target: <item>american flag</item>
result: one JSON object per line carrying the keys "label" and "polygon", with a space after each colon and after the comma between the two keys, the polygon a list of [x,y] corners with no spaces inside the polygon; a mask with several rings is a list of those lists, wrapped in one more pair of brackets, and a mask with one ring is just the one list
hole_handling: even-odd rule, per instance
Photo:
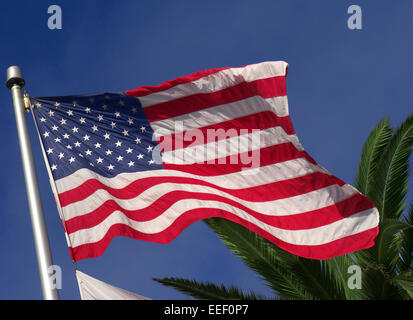
{"label": "american flag", "polygon": [[289,116],[286,88],[287,62],[278,61],[255,64],[237,68],[221,68],[202,71],[154,86],[141,87],[121,93],[109,93],[90,95],[32,98],[32,108],[54,193],[65,231],[72,259],[77,260],[100,256],[114,237],[120,235],[146,241],[168,243],[193,222],[210,217],[222,217],[243,225],[289,252],[307,258],[324,259],[371,247],[378,232],[378,212],[373,203],[353,187],[332,175],[305,152],[296,135]]}

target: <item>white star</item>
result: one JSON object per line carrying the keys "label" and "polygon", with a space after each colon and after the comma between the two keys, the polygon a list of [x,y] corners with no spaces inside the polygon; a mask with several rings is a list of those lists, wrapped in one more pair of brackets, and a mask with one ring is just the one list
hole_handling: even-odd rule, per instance
{"label": "white star", "polygon": [[43,135],[46,139],[48,137],[50,133],[46,131],[46,133],[45,131]]}
{"label": "white star", "polygon": [[103,115],[100,115],[99,113],[98,117],[97,117],[99,122],[102,121],[103,121]]}
{"label": "white star", "polygon": [[41,123],[42,122],[46,122],[46,120],[43,116],[42,118],[40,118]]}
{"label": "white star", "polygon": [[86,107],[85,110],[86,113],[90,113],[91,111],[92,110],[88,107]]}
{"label": "white star", "polygon": [[146,130],[146,127],[144,126],[143,126],[139,129],[143,132],[147,131]]}
{"label": "white star", "polygon": [[134,162],[132,161],[131,160],[128,164],[129,167],[134,166]]}
{"label": "white star", "polygon": [[110,139],[110,134],[106,132],[104,136],[105,140]]}
{"label": "white star", "polygon": [[53,140],[57,143],[58,141],[60,144],[61,140],[61,139],[57,137],[58,138],[56,138]]}
{"label": "white star", "polygon": [[51,148],[50,147],[47,151],[48,155],[49,154],[53,153],[53,149]]}
{"label": "white star", "polygon": [[131,125],[134,123],[133,120],[134,119],[128,118],[128,124]]}
{"label": "white star", "polygon": [[51,168],[52,171],[54,171],[58,168],[57,167],[56,165],[52,165]]}
{"label": "white star", "polygon": [[78,128],[76,126],[72,128],[73,133],[77,133],[78,132]]}
{"label": "white star", "polygon": [[129,147],[126,151],[128,154],[132,152],[134,150]]}
{"label": "white star", "polygon": [[58,156],[59,158],[60,159],[64,158],[64,153],[61,152],[61,154],[60,152]]}
{"label": "white star", "polygon": [[63,135],[64,140],[65,139],[69,139],[70,135],[66,133]]}
{"label": "white star", "polygon": [[58,129],[58,128],[55,124],[52,128],[53,131],[57,131]]}
{"label": "white star", "polygon": [[91,162],[88,164],[93,167],[94,167],[94,164]]}
{"label": "white star", "polygon": [[75,147],[80,147],[81,143],[78,141],[77,141],[74,143]]}
{"label": "white star", "polygon": [[149,166],[150,165],[154,163],[155,161],[152,159],[148,161]]}
{"label": "white star", "polygon": [[123,156],[119,156],[116,158],[118,162],[123,160]]}
{"label": "white star", "polygon": [[57,102],[54,104],[57,109],[60,105],[61,104]]}
{"label": "white star", "polygon": [[72,146],[71,145],[67,145],[66,148],[68,149],[72,149]]}
{"label": "white star", "polygon": [[98,127],[95,125],[93,125],[92,128],[93,132],[94,132],[98,131]]}
{"label": "white star", "polygon": [[118,118],[120,117],[120,112],[116,112],[114,113],[117,119]]}
{"label": "white star", "polygon": [[109,107],[105,104],[102,106],[103,110],[107,110],[108,108]]}
{"label": "white star", "polygon": [[87,120],[83,117],[82,116],[79,120],[81,124],[83,124],[87,121],[84,120]]}
{"label": "white star", "polygon": [[50,110],[48,113],[50,117],[54,116],[54,111]]}
{"label": "white star", "polygon": [[42,106],[42,104],[38,102],[35,104],[37,108],[41,108]]}
{"label": "white star", "polygon": [[85,140],[83,141],[88,141],[90,137],[90,136],[86,134],[83,138]]}
{"label": "white star", "polygon": [[116,123],[115,122],[111,122],[111,125],[112,129],[116,127]]}
{"label": "white star", "polygon": [[149,146],[145,149],[149,150],[147,151],[150,152],[153,150],[153,146]]}
{"label": "white star", "polygon": [[137,144],[141,143],[141,138],[137,137],[135,140],[135,141]]}
{"label": "white star", "polygon": [[60,122],[62,125],[66,124],[66,119],[63,119],[63,117],[60,121]]}
{"label": "white star", "polygon": [[78,105],[77,101],[73,101],[72,103],[74,106],[78,106]]}
{"label": "white star", "polygon": [[117,146],[115,147],[120,147],[122,144],[122,142],[118,140],[115,144]]}
{"label": "white star", "polygon": [[101,146],[101,144],[97,142],[95,145],[95,148],[100,148]]}
{"label": "white star", "polygon": [[97,163],[102,163],[103,161],[103,159],[99,157],[97,160]]}
{"label": "white star", "polygon": [[78,156],[82,158],[84,158],[84,156],[80,153],[78,153]]}
{"label": "white star", "polygon": [[113,151],[112,151],[108,149],[106,152],[106,155],[111,155]]}
{"label": "white star", "polygon": [[114,166],[110,164],[107,168],[109,169],[107,170],[113,170],[114,168]]}
{"label": "white star", "polygon": [[67,112],[67,113],[69,116],[73,116],[73,111],[69,109]]}
{"label": "white star", "polygon": [[75,160],[74,156],[73,158],[72,156],[69,160],[70,163],[73,163]]}
{"label": "white star", "polygon": [[92,151],[88,149],[88,150],[85,151],[85,154],[89,156],[90,155],[92,154]]}
{"label": "white star", "polygon": [[140,153],[137,157],[138,159],[142,159],[144,156]]}
{"label": "white star", "polygon": [[126,136],[128,135],[128,130],[124,129],[123,131],[123,135]]}

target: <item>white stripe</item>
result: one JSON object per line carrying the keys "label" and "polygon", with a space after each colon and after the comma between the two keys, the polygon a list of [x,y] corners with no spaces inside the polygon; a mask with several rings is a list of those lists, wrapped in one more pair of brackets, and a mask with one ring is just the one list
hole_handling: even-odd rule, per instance
{"label": "white stripe", "polygon": [[319,165],[314,165],[310,163],[304,158],[300,158],[261,167],[258,170],[254,170],[254,174],[247,174],[249,171],[242,171],[216,176],[202,176],[175,170],[162,170],[122,173],[114,177],[109,178],[102,176],[95,172],[86,168],[83,168],[66,177],[56,180],[56,184],[59,194],[77,188],[86,181],[92,179],[98,180],[103,184],[112,188],[119,189],[123,188],[135,181],[140,179],[152,177],[181,177],[202,180],[212,184],[218,185],[224,188],[233,189],[242,189],[268,183],[275,182],[302,176],[315,172],[323,172],[330,175],[330,173]]}
{"label": "white stripe", "polygon": [[198,93],[207,93],[221,90],[238,84],[244,82],[250,82],[256,80],[279,76],[285,76],[288,64],[283,61],[271,61],[250,65],[243,67],[226,69],[191,82],[181,84],[160,92],[156,92],[142,97],[138,97],[143,107],[147,107],[151,105],[162,103]]}
{"label": "white stripe", "polygon": [[[330,186],[306,193],[291,197],[269,201],[261,202],[256,202],[244,200],[218,189],[201,185],[174,183],[161,183],[150,188],[133,198],[129,199],[117,199],[104,189],[98,190],[84,200],[73,203],[63,208],[66,220],[89,213],[97,209],[105,202],[109,200],[114,200],[122,209],[131,211],[144,209],[148,207],[159,198],[173,191],[182,191],[217,195],[234,201],[256,212],[269,216],[287,216],[317,210],[329,206],[346,199],[359,192],[351,186],[346,184],[341,187],[335,184]],[[193,199],[187,199],[196,201],[197,195],[194,194]]]}
{"label": "white stripe", "polygon": [[274,97],[265,99],[259,96],[255,96],[249,98],[237,101],[232,103],[219,105],[167,119],[154,122],[150,124],[153,130],[156,138],[174,133],[178,133],[189,130],[196,129],[223,122],[264,111],[271,111],[281,118],[289,115],[288,110],[288,101],[287,96]]}
{"label": "white stripe", "polygon": [[175,203],[161,215],[152,220],[141,222],[134,221],[128,218],[120,211],[115,211],[101,223],[94,227],[77,231],[69,235],[73,246],[74,247],[85,244],[97,242],[103,238],[111,226],[115,224],[125,224],[137,231],[148,234],[155,234],[161,232],[171,226],[174,221],[185,212],[192,209],[204,208],[213,209],[222,209],[228,211],[266,231],[282,241],[296,245],[322,245],[375,227],[378,223],[378,212],[376,208],[369,209],[355,214],[351,216],[317,228],[301,230],[289,230],[277,228],[266,224],[249,215],[247,212],[233,206],[214,201],[196,201],[192,200],[182,200]]}
{"label": "white stripe", "polygon": [[[258,130],[254,132],[217,141],[204,144],[200,144],[170,151],[164,151],[162,154],[162,161],[171,164],[187,164],[200,163],[243,153],[253,150],[258,151],[254,154],[249,158],[243,160],[257,161],[252,165],[259,166],[259,149],[284,143],[289,142],[293,143],[296,148],[301,151],[304,150],[296,135],[287,135],[282,127],[273,127],[262,130]],[[158,146],[160,149],[164,147],[161,142]],[[203,139],[203,137],[197,137],[197,139]],[[163,151],[162,149],[158,151]]]}

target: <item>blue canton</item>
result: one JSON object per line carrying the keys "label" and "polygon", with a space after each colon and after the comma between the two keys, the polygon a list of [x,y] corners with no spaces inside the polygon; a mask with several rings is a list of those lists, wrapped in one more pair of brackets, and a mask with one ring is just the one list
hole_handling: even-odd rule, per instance
{"label": "blue canton", "polygon": [[99,95],[50,97],[32,98],[33,107],[32,107],[52,174],[55,180],[69,175],[82,168],[88,168],[105,177],[112,177],[124,172],[132,172],[162,169],[161,161],[155,161],[152,154],[156,149],[157,144],[153,136],[153,131],[150,125],[138,99],[121,94],[106,93]]}

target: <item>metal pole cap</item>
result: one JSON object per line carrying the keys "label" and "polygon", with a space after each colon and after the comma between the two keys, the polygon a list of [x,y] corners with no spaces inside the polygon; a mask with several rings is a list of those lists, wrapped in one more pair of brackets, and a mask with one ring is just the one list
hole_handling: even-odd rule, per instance
{"label": "metal pole cap", "polygon": [[7,70],[7,79],[6,84],[7,88],[11,89],[15,84],[19,85],[20,87],[24,87],[25,83],[25,80],[23,79],[22,72],[19,66],[10,66]]}

